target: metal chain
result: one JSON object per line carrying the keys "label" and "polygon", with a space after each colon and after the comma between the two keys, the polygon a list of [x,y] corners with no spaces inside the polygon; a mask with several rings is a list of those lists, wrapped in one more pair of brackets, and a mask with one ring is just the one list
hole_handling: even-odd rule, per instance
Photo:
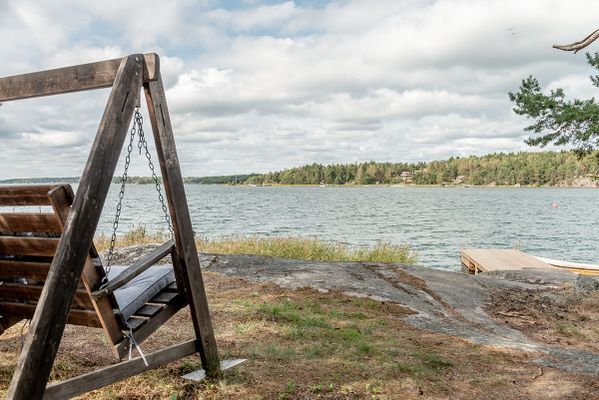
{"label": "metal chain", "polygon": [[[115,218],[113,224],[113,230],[110,243],[109,252],[107,258],[106,272],[105,279],[111,268],[114,251],[116,244],[117,234],[122,208],[122,202],[124,198],[125,189],[128,178],[128,171],[131,161],[131,154],[133,149],[133,145],[136,133],[138,133],[138,142],[137,146],[140,153],[144,150],[155,186],[167,226],[169,230],[171,237],[175,237],[170,216],[161,189],[160,182],[156,174],[155,170],[148,147],[143,128],[143,117],[139,110],[139,105],[135,110],[133,121],[133,125],[130,132],[130,139],[127,148],[127,154],[125,160],[125,165],[122,177],[121,187],[119,193],[119,200],[117,206]],[[102,282],[105,284],[108,282]]]}
{"label": "metal chain", "polygon": [[145,155],[148,161],[148,165],[158,194],[158,199],[160,203],[168,229],[172,238],[174,237],[174,233],[172,223],[164,197],[161,190],[161,184],[156,174],[154,165],[151,158],[151,154],[149,151],[143,128],[143,118],[137,107],[135,115],[135,121],[138,127],[139,137],[138,148],[141,155],[142,151],[142,147],[145,151]]}
{"label": "metal chain", "polygon": [[[134,139],[136,134],[136,122],[135,119],[130,132],[130,139],[127,148],[127,154],[125,160],[125,164],[119,195],[119,200],[117,205],[115,218],[113,224],[113,230],[110,243],[109,252],[107,257],[107,261],[105,279],[107,285],[107,277],[109,272],[110,272],[112,260],[114,253],[114,249],[116,244],[117,234],[122,208],[122,203],[124,196],[128,175],[128,170],[130,165]],[[138,107],[135,112],[138,113]]]}

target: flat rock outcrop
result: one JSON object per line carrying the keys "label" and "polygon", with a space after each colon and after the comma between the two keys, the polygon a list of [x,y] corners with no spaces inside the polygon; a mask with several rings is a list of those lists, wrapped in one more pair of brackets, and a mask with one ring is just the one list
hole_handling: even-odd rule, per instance
{"label": "flat rock outcrop", "polygon": [[[493,291],[518,290],[540,291],[558,288],[565,286],[575,287],[577,275],[567,272],[535,269],[472,275],[417,266],[397,264],[357,262],[321,262],[249,255],[230,255],[200,254],[202,268],[228,276],[240,277],[253,281],[274,283],[287,288],[308,287],[323,291],[338,291],[351,296],[368,297],[378,301],[398,303],[414,312],[405,319],[411,324],[422,329],[463,338],[477,344],[505,347],[521,351],[532,351],[542,355],[534,362],[574,372],[599,374],[599,353],[568,347],[562,347],[538,342],[489,315],[488,308]],[[137,254],[143,254],[138,247],[119,249],[118,260],[132,262]]]}

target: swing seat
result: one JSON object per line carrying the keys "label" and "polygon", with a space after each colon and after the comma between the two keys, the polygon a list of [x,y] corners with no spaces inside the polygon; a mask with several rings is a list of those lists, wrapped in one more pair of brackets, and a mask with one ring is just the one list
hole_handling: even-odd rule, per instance
{"label": "swing seat", "polygon": [[[120,358],[127,354],[131,344],[128,335],[130,327],[136,342],[140,343],[187,303],[184,294],[179,291],[173,265],[153,265],[169,254],[176,260],[176,248],[171,240],[130,266],[112,266],[108,275],[109,286],[102,291],[98,291],[106,272],[93,245],[87,258],[78,290],[71,307],[68,322],[72,324],[103,328],[116,356]],[[74,196],[71,185],[28,185],[24,186],[0,186],[0,206],[11,206],[11,212],[0,211],[0,295],[0,332],[23,319],[32,319],[38,302]],[[42,207],[51,208],[51,212],[42,211]]]}
{"label": "swing seat", "polygon": [[[175,283],[175,277],[172,265],[158,265],[149,268],[141,274],[122,287],[113,291],[119,307],[120,312],[125,319],[129,319],[137,311],[169,285]],[[130,267],[126,266],[113,265],[108,273],[108,277],[109,281],[116,278],[120,274],[126,271]]]}

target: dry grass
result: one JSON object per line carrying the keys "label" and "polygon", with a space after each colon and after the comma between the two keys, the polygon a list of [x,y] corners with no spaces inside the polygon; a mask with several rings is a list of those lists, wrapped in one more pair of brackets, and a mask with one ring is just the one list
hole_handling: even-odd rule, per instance
{"label": "dry grass", "polygon": [[[529,364],[532,355],[509,352],[475,345],[453,337],[426,332],[409,326],[401,319],[411,312],[397,305],[306,289],[288,290],[269,284],[255,284],[236,278],[228,278],[206,271],[205,278],[218,345],[223,356],[248,358],[247,362],[227,372],[223,381],[196,383],[184,380],[178,376],[199,367],[198,357],[189,357],[85,395],[84,399],[364,399],[370,400],[432,398],[473,399],[513,399],[592,398],[599,390],[599,384],[594,376],[577,375],[546,368],[539,377],[539,367]],[[68,326],[53,373],[53,379],[63,379],[114,362],[100,329]],[[188,310],[184,309],[142,345],[147,352],[194,337]],[[19,326],[15,326],[0,337],[0,395],[5,394],[19,349]]]}
{"label": "dry grass", "polygon": [[[416,262],[416,254],[406,245],[396,245],[388,243],[383,243],[370,247],[360,247],[356,248],[340,243],[330,243],[316,238],[296,237],[263,237],[253,236],[247,237],[236,236],[212,240],[205,238],[196,239],[199,252],[226,254],[251,254],[265,256],[273,256],[297,259],[320,261],[353,261],[376,262],[394,262],[406,264],[412,264]],[[165,241],[166,235],[159,233],[151,233],[142,225],[141,225],[119,237],[117,241],[117,246],[127,246]],[[101,250],[108,248],[110,243],[110,238],[102,235],[95,240],[97,247]]]}

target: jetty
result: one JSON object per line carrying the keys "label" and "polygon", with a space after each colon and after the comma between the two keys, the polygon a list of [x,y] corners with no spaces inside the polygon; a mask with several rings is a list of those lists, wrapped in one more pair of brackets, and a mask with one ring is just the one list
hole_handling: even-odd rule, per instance
{"label": "jetty", "polygon": [[533,256],[517,249],[484,249],[462,248],[460,252],[461,265],[470,273],[475,274],[479,272],[484,272],[508,270],[520,270],[533,268],[567,270],[574,273],[589,275],[599,275],[599,265],[576,263],[562,261]]}

